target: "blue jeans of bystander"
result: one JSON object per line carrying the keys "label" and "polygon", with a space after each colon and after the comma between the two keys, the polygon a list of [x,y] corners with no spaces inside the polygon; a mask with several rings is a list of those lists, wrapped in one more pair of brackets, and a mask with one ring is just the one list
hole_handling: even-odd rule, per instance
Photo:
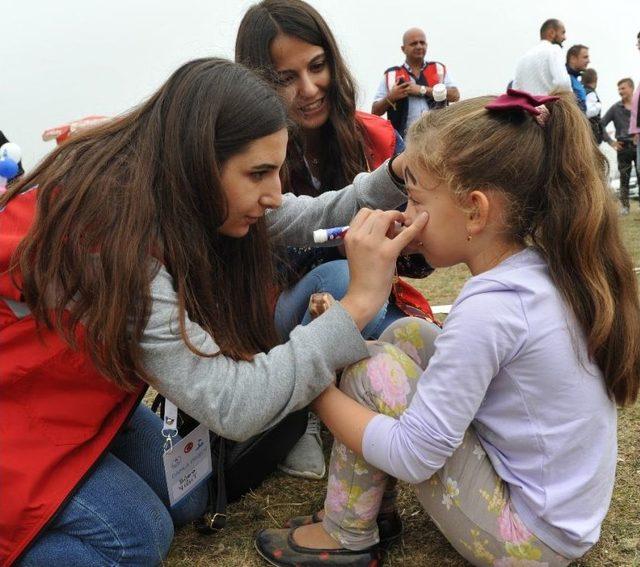
{"label": "blue jeans of bystander", "polygon": [[[308,309],[309,298],[314,293],[325,292],[331,294],[338,301],[346,295],[349,283],[349,272],[347,260],[335,260],[320,265],[309,272],[294,286],[282,292],[278,299],[275,312],[275,321],[278,332],[283,339],[287,339],[291,331],[299,324],[306,325],[311,319]],[[362,331],[364,339],[377,339],[387,326],[396,320],[407,316],[394,305],[387,302]]]}

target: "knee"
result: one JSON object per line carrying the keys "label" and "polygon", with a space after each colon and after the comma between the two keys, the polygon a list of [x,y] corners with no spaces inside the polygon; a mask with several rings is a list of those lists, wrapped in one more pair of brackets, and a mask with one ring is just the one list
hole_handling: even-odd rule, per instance
{"label": "knee", "polygon": [[412,317],[399,319],[388,326],[382,334],[380,340],[392,344],[401,350],[414,360],[422,369],[426,368],[429,360],[435,351],[435,341],[441,332],[441,329],[435,323],[419,318]]}
{"label": "knee", "polygon": [[405,353],[393,345],[376,341],[367,344],[370,357],[348,368],[344,371],[341,379],[340,388],[343,392],[363,405],[377,412],[397,417],[406,409],[414,387],[413,383],[420,377],[421,370],[413,360]]}
{"label": "knee", "polygon": [[326,292],[330,293],[335,299],[341,299],[346,293],[349,283],[349,272],[347,260],[335,260],[322,264],[313,270],[313,274],[318,279],[317,291]]}
{"label": "knee", "polygon": [[162,563],[167,556],[174,536],[174,525],[171,517],[165,506],[160,503],[151,510],[138,514],[132,520],[136,525],[129,537],[134,538],[124,553],[125,557],[124,564],[143,565],[157,565]]}

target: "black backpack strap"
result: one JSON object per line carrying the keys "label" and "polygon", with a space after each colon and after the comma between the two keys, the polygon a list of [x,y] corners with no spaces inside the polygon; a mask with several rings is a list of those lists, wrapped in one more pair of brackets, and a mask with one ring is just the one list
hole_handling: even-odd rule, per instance
{"label": "black backpack strap", "polygon": [[226,509],[227,505],[227,498],[225,478],[225,464],[226,442],[225,438],[216,435],[216,442],[218,446],[217,454],[215,488],[214,487],[214,479],[208,480],[208,486],[209,498],[206,512],[200,519],[195,521],[194,525],[197,531],[203,534],[211,534],[226,527],[227,521]]}

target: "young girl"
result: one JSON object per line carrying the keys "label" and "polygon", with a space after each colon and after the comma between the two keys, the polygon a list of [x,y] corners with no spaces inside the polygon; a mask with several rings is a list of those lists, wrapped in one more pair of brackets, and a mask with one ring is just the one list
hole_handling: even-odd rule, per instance
{"label": "young girl", "polygon": [[[429,222],[418,238],[426,258],[434,267],[465,263],[473,274],[456,301],[429,361],[421,321],[397,321],[370,348],[370,358],[344,371],[340,388],[330,387],[312,405],[335,436],[324,514],[294,519],[292,525],[308,524],[293,530],[264,530],[257,538],[257,550],[274,565],[374,565],[380,557],[376,542],[389,536],[387,519],[394,514],[394,501],[383,496],[389,476],[414,483],[418,499],[454,548],[473,565],[565,565],[584,554],[597,540],[612,494],[616,460],[616,406],[635,402],[640,380],[640,311],[633,265],[620,238],[613,199],[606,183],[606,162],[572,96],[538,97],[511,90],[505,96],[476,98],[425,116],[409,130],[406,173],[409,196],[408,217],[428,211]],[[386,227],[377,231],[362,212],[352,224],[346,243],[348,259],[380,244]]]}
{"label": "young girl", "polygon": [[[231,440],[245,440],[304,407],[335,379],[336,370],[367,355],[359,330],[372,318],[388,295],[395,259],[393,254],[363,258],[369,276],[309,326],[293,332],[289,341],[278,346],[266,282],[273,278],[271,239],[283,244],[310,245],[312,228],[346,224],[361,206],[397,207],[407,199],[396,183],[403,166],[402,157],[370,174],[361,175],[351,187],[313,199],[281,194],[280,170],[285,158],[287,136],[285,111],[273,89],[244,67],[219,59],[202,59],[185,64],[146,102],[122,117],[69,139],[0,198],[0,309],[2,449],[0,464],[0,563],[31,565],[158,564],[166,555],[176,526],[196,518],[204,511],[207,490],[202,486],[171,510],[163,468],[161,420],[138,404],[148,384],[213,431]],[[304,430],[305,421],[289,425],[295,433],[271,450],[283,457]],[[413,238],[402,233],[390,243],[396,254]]]}
{"label": "young girl", "polygon": [[[388,121],[367,113],[356,111],[355,85],[329,26],[314,8],[302,0],[264,0],[250,8],[242,19],[236,41],[236,61],[265,74],[287,103],[289,116],[297,127],[289,143],[286,164],[287,176],[284,189],[298,195],[316,196],[327,190],[349,184],[359,172],[375,169],[383,161],[404,150],[404,143]],[[290,248],[283,253],[284,288],[277,301],[275,313],[276,326],[281,336],[286,338],[297,324],[311,321],[307,308],[310,295],[316,292],[327,292],[339,300],[346,293],[349,281],[347,261],[337,248],[308,248]],[[317,419],[311,414],[307,433],[280,468],[292,475],[318,479],[324,477],[325,469]],[[377,338],[390,323],[404,316],[392,293],[391,301],[385,303],[363,331],[364,338]],[[422,263],[412,277],[423,277],[432,271]],[[396,286],[409,286],[404,281]]]}

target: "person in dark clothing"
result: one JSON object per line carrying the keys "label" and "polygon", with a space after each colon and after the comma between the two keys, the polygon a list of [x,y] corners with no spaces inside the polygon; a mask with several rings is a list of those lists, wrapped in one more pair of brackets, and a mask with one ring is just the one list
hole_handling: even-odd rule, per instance
{"label": "person in dark clothing", "polygon": [[[604,140],[616,150],[618,167],[620,174],[620,190],[621,214],[626,216],[629,212],[629,184],[632,164],[636,170],[636,177],[638,177],[638,165],[636,157],[636,145],[632,136],[629,132],[629,128],[631,113],[631,104],[634,87],[634,81],[630,78],[622,78],[617,84],[621,100],[610,107],[602,119],[603,134]],[[615,126],[615,141],[606,130],[607,125],[612,122]]]}

